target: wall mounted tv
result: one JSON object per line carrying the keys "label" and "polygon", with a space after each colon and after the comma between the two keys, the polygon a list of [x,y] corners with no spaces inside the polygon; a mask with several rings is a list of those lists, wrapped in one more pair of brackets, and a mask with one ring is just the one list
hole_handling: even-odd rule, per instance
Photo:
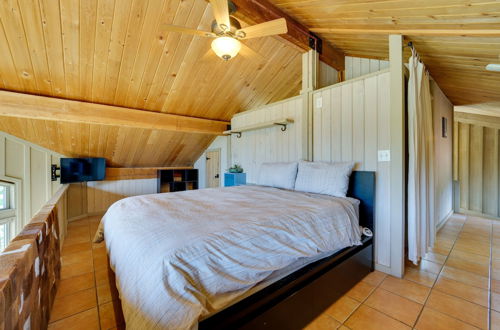
{"label": "wall mounted tv", "polygon": [[61,158],[60,163],[60,180],[62,184],[69,183],[83,182],[90,181],[99,181],[105,179],[105,171],[106,167],[105,158]]}

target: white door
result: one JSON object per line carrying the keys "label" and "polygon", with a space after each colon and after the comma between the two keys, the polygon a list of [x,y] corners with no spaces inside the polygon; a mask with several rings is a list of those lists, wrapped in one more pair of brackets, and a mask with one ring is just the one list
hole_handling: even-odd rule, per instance
{"label": "white door", "polygon": [[220,187],[220,148],[215,150],[211,150],[207,151],[206,156],[206,188],[213,188]]}

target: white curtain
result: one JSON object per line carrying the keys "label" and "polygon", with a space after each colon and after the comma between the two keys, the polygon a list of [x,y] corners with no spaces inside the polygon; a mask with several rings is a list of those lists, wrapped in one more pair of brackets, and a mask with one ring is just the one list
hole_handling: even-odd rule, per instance
{"label": "white curtain", "polygon": [[434,156],[433,123],[432,104],[430,90],[429,76],[424,65],[419,59],[414,50],[409,62],[408,105],[408,145],[409,153],[408,176],[408,257],[416,265],[434,243],[435,237],[434,198]]}

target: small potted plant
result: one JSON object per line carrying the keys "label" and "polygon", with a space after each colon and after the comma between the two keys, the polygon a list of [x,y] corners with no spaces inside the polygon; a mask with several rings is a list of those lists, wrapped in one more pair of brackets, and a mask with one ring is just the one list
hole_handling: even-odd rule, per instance
{"label": "small potted plant", "polygon": [[236,164],[234,165],[228,169],[228,172],[231,173],[243,173],[243,169],[240,165]]}

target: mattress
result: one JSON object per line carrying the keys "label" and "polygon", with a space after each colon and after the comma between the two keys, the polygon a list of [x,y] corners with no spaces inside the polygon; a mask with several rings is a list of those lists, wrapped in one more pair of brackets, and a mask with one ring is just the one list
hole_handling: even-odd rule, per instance
{"label": "mattress", "polygon": [[102,223],[111,266],[115,272],[126,323],[128,329],[195,329],[199,321],[219,311],[311,262],[349,246],[361,244],[356,205],[353,200],[322,195],[303,193],[261,186],[239,186],[233,187],[141,196],[127,198],[112,205],[103,218]]}

